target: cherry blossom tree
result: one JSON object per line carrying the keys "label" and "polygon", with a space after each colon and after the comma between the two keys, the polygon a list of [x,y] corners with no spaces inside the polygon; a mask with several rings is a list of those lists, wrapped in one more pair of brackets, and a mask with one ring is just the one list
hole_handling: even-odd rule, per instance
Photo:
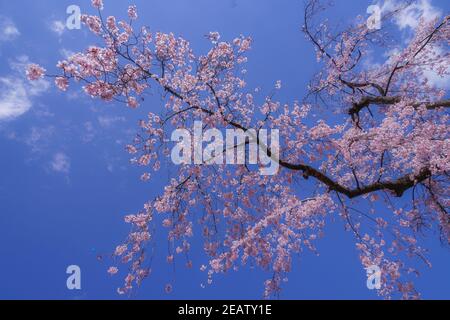
{"label": "cherry blossom tree", "polygon": [[[420,20],[413,36],[404,45],[397,43],[396,52],[377,64],[368,63],[373,52],[385,52],[392,49],[392,21],[405,8],[399,7],[382,14],[382,30],[369,29],[364,18],[357,18],[344,29],[333,29],[329,23],[321,23],[326,6],[315,0],[309,1],[305,7],[303,31],[315,50],[320,71],[310,82],[307,96],[288,104],[279,103],[273,94],[265,96],[256,89],[248,88],[245,81],[246,54],[251,46],[252,38],[241,36],[225,42],[216,31],[209,33],[210,50],[202,55],[195,54],[188,41],[171,33],[152,32],[149,27],[137,27],[138,14],[135,6],[130,6],[127,19],[118,21],[114,16],[104,17],[102,0],[93,0],[92,4],[99,12],[95,15],[82,15],[82,22],[102,40],[103,46],[92,46],[57,64],[58,73],[54,76],[38,65],[30,65],[28,72],[31,81],[45,76],[53,77],[58,88],[65,91],[71,82],[82,86],[87,95],[106,101],[119,101],[131,108],[146,107],[145,94],[154,89],[163,91],[164,105],[149,111],[147,119],[140,121],[137,137],[127,147],[133,163],[146,169],[141,180],[150,181],[163,162],[170,164],[170,133],[177,128],[192,130],[194,120],[201,120],[206,128],[234,128],[246,131],[250,128],[280,129],[279,173],[272,175],[260,175],[257,166],[187,164],[174,166],[174,174],[160,195],[146,203],[142,211],[124,218],[133,227],[126,242],[117,247],[114,256],[118,263],[107,271],[114,275],[123,268],[128,270],[123,287],[117,290],[120,294],[128,293],[149,275],[147,247],[150,241],[162,241],[152,237],[157,215],[167,231],[170,248],[166,261],[171,265],[179,257],[185,257],[187,268],[194,266],[188,255],[191,250],[204,250],[209,260],[201,269],[210,284],[216,274],[238,269],[242,265],[250,263],[270,272],[271,276],[265,283],[264,297],[277,295],[291,270],[293,255],[306,250],[316,251],[314,242],[323,235],[323,228],[330,215],[344,220],[347,230],[353,234],[363,268],[378,266],[381,271],[381,286],[377,292],[384,297],[420,298],[411,280],[418,271],[409,266],[415,258],[430,266],[425,249],[420,246],[420,232],[427,229],[438,230],[443,244],[450,243],[450,224],[448,192],[450,161],[448,93],[429,82],[429,74],[444,78],[449,76],[450,17]],[[190,248],[194,236],[203,238],[203,248]],[[276,83],[274,91],[281,88],[281,82],[267,79]],[[271,150],[266,147],[267,156],[273,157]]]}

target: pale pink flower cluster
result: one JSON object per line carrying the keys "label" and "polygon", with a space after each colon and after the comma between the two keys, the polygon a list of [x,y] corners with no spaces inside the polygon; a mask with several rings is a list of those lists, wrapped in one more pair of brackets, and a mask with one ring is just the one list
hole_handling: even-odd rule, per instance
{"label": "pale pink flower cluster", "polygon": [[114,253],[117,256],[121,256],[127,251],[128,247],[127,245],[122,245],[117,247]]}
{"label": "pale pink flower cluster", "polygon": [[29,80],[31,81],[35,81],[41,79],[45,74],[46,70],[40,66],[36,64],[30,64],[27,69],[26,72],[26,74]]}
{"label": "pale pink flower cluster", "polygon": [[67,78],[63,77],[56,77],[55,82],[56,85],[60,90],[65,91],[66,91],[69,85],[69,82]]}
{"label": "pale pink flower cluster", "polygon": [[92,0],[91,3],[92,1],[92,6],[98,9],[102,10],[103,8],[103,0]]}
{"label": "pale pink flower cluster", "polygon": [[98,16],[86,15],[82,15],[81,17],[81,21],[85,24],[87,25],[91,32],[92,32],[98,35],[99,34],[101,33],[102,23],[101,25],[101,20]]}
{"label": "pale pink flower cluster", "polygon": [[[131,263],[131,266],[125,280],[124,286],[118,289],[118,294],[124,294],[132,290],[134,285],[139,286],[144,279],[150,274],[150,269],[143,266],[145,259],[144,246],[151,238],[149,230],[149,225],[153,219],[151,204],[146,204],[143,211],[135,215],[127,215],[124,221],[132,226],[132,231],[129,235],[126,243],[118,245],[114,253],[115,257],[120,259],[120,263],[125,264]],[[117,267],[112,267],[108,270],[110,274],[114,274],[118,272]]]}
{"label": "pale pink flower cluster", "polygon": [[138,152],[136,147],[132,145],[127,145],[127,147],[126,148],[128,153],[132,154],[136,154]]}
{"label": "pale pink flower cluster", "polygon": [[117,267],[110,267],[107,272],[111,275],[113,275],[117,274],[119,270],[118,269]]}
{"label": "pale pink flower cluster", "polygon": [[278,80],[275,85],[275,88],[278,90],[280,90],[282,86],[281,80]]}
{"label": "pale pink flower cluster", "polygon": [[118,34],[119,30],[116,23],[116,18],[113,16],[108,16],[106,21],[106,26],[108,30],[109,31],[113,34],[115,35]]}
{"label": "pale pink flower cluster", "polygon": [[220,38],[220,34],[217,32],[210,32],[208,35],[209,40],[213,43],[217,43]]}
{"label": "pale pink flower cluster", "polygon": [[134,109],[138,107],[139,104],[138,103],[136,99],[137,98],[131,97],[129,97],[127,101],[127,104],[129,107]]}
{"label": "pale pink flower cluster", "polygon": [[128,15],[130,19],[135,20],[138,18],[137,10],[135,5],[131,6],[129,6],[128,11]]}

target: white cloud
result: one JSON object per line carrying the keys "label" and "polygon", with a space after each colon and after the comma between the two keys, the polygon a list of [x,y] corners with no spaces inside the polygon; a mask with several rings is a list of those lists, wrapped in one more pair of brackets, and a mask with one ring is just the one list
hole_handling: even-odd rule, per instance
{"label": "white cloud", "polygon": [[75,52],[67,49],[65,48],[60,49],[60,54],[65,58],[63,59],[67,59],[69,58],[75,54]]}
{"label": "white cloud", "polygon": [[47,127],[32,127],[30,132],[27,136],[20,140],[30,147],[33,153],[43,153],[47,152],[47,149],[50,144],[51,139],[54,135],[55,129],[52,125]]}
{"label": "white cloud", "polygon": [[64,22],[59,20],[54,20],[56,21],[52,21],[49,27],[50,27],[50,30],[57,34],[59,36],[61,36],[65,31],[66,30],[66,26]]}
{"label": "white cloud", "polygon": [[8,18],[3,16],[0,16],[0,41],[11,41],[18,37],[20,34],[19,30],[17,28],[11,19]]}
{"label": "white cloud", "polygon": [[429,84],[433,87],[441,89],[449,89],[450,87],[450,76],[448,75],[450,72],[450,66],[447,70],[448,74],[445,76],[441,76],[436,73],[436,72],[429,70],[428,70],[424,72],[424,76],[428,81]]}
{"label": "white cloud", "polygon": [[26,89],[23,83],[20,79],[14,78],[8,78],[2,77],[0,80],[0,120],[7,120],[15,118],[25,113],[30,109],[32,104],[30,100]]}
{"label": "white cloud", "polygon": [[105,128],[109,128],[113,126],[115,124],[119,122],[124,122],[126,119],[124,117],[112,116],[99,116],[98,119],[98,121],[101,127]]}
{"label": "white cloud", "polygon": [[[430,21],[441,16],[442,15],[442,11],[436,7],[431,4],[431,0],[418,0],[413,2],[404,8],[395,16],[394,21],[401,31],[402,29],[409,28],[414,29],[418,26],[420,19],[424,19],[426,21]],[[386,0],[381,7],[382,13],[384,14],[388,12],[391,12],[404,6],[406,2],[399,0]]]}
{"label": "white cloud", "polygon": [[108,165],[107,163],[107,170],[111,173],[115,172],[114,171],[114,167],[113,164],[109,163]]}
{"label": "white cloud", "polygon": [[10,67],[14,72],[10,75],[4,77],[0,77],[0,121],[5,121],[12,120],[26,113],[33,106],[33,98],[43,94],[49,87],[49,82],[43,79],[33,82],[28,81],[25,76],[25,69],[29,61],[28,56],[22,56],[17,58],[17,60],[10,62]]}
{"label": "white cloud", "polygon": [[54,156],[52,161],[50,165],[52,170],[59,173],[63,173],[68,174],[70,170],[71,162],[70,164],[70,159],[66,154],[62,152],[57,152]]}
{"label": "white cloud", "polygon": [[88,121],[84,123],[84,131],[81,136],[82,141],[86,143],[93,141],[94,137],[95,139],[96,132],[92,122]]}
{"label": "white cloud", "polygon": [[383,55],[384,58],[386,58],[388,63],[392,63],[395,59],[401,52],[401,51],[400,47],[395,47],[386,51]]}
{"label": "white cloud", "polygon": [[[423,75],[427,79],[429,84],[433,87],[442,89],[446,89],[450,88],[450,66],[447,61],[448,60],[442,59],[444,60],[439,61],[431,68],[426,68]],[[442,57],[446,56],[444,50],[440,47],[434,46],[432,51],[431,58]],[[437,70],[441,70],[442,74],[438,74]]]}

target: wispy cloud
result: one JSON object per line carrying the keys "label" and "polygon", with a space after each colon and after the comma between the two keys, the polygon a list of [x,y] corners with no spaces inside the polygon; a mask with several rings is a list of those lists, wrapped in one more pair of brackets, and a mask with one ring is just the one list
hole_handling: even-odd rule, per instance
{"label": "wispy cloud", "polygon": [[33,126],[25,131],[9,126],[0,127],[0,133],[8,139],[21,143],[22,143],[29,148],[30,153],[24,159],[27,164],[33,161],[42,159],[44,157],[46,158],[54,152],[54,143],[56,128],[52,125],[48,125],[46,126]]}
{"label": "wispy cloud", "polygon": [[0,77],[0,120],[7,120],[15,118],[25,113],[30,109],[32,104],[22,80],[16,78]]}
{"label": "wispy cloud", "polygon": [[58,173],[61,173],[68,174],[70,171],[71,164],[70,159],[66,154],[62,152],[59,152],[54,155],[53,160],[52,160],[50,165],[52,170]]}
{"label": "wispy cloud", "polygon": [[116,124],[120,122],[125,122],[126,119],[124,117],[116,116],[110,116],[104,115],[98,117],[98,121],[101,127],[104,128],[110,128],[114,126]]}
{"label": "wispy cloud", "polygon": [[[433,68],[425,68],[424,75],[430,85],[437,88],[446,89],[450,88],[450,66],[447,59],[441,59],[440,61],[434,64]],[[432,58],[441,57],[445,57],[444,49],[438,46],[434,46],[433,51]],[[438,69],[440,72],[439,74]]]}
{"label": "wispy cloud", "polygon": [[94,126],[91,121],[88,121],[84,123],[84,130],[81,136],[82,141],[86,143],[88,143],[94,140],[96,133]]}
{"label": "wispy cloud", "polygon": [[20,36],[20,32],[19,31],[12,20],[9,18],[2,16],[0,16],[0,41],[11,41]]}
{"label": "wispy cloud", "polygon": [[60,20],[55,20],[51,22],[49,26],[50,30],[59,36],[62,36],[66,29],[66,26],[64,22]]}
{"label": "wispy cloud", "polygon": [[398,0],[386,0],[381,7],[382,13],[391,12],[397,9],[404,7],[395,17],[394,21],[401,31],[402,30],[408,28],[415,29],[418,25],[421,19],[423,19],[426,21],[430,21],[441,16],[443,12],[438,8],[432,5],[431,0],[418,0],[413,2],[409,5],[404,8],[406,1]]}
{"label": "wispy cloud", "polygon": [[68,59],[69,58],[75,54],[75,52],[65,48],[61,48],[63,49],[59,49],[61,50],[59,51],[61,55],[64,59]]}
{"label": "wispy cloud", "polygon": [[26,80],[25,75],[26,66],[29,62],[28,56],[22,56],[11,62],[10,61],[10,66],[13,71],[11,74],[0,78],[0,121],[5,121],[12,120],[24,114],[29,111],[33,104],[33,98],[42,95],[49,87],[49,82],[43,79],[31,83]]}
{"label": "wispy cloud", "polygon": [[44,153],[48,152],[47,149],[55,132],[55,128],[52,126],[45,127],[32,127],[29,133],[22,140],[26,145],[30,147],[31,151],[34,153]]}

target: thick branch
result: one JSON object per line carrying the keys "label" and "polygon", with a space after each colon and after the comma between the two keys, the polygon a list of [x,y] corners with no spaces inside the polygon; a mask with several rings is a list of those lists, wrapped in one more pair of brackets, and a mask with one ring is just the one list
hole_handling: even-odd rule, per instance
{"label": "thick branch", "polygon": [[362,195],[382,190],[391,190],[396,196],[401,197],[406,190],[423,181],[431,176],[431,174],[429,170],[425,168],[416,176],[412,177],[408,175],[391,181],[377,182],[360,188],[352,189],[347,188],[336,182],[326,175],[319,171],[307,165],[301,164],[296,165],[284,162],[285,161],[280,160],[280,165],[291,170],[300,170],[307,176],[311,176],[328,186],[332,190],[345,195],[349,198],[355,198]]}
{"label": "thick branch", "polygon": [[[401,101],[401,97],[397,97],[377,96],[376,97],[370,96],[365,96],[358,102],[353,104],[352,108],[349,109],[348,112],[352,117],[358,114],[362,109],[367,107],[371,105],[391,105],[397,103]],[[450,99],[445,99],[447,100],[443,100],[432,102],[428,102],[416,103],[412,106],[417,109],[424,104],[426,109],[431,110],[443,107],[447,108],[450,107]]]}

